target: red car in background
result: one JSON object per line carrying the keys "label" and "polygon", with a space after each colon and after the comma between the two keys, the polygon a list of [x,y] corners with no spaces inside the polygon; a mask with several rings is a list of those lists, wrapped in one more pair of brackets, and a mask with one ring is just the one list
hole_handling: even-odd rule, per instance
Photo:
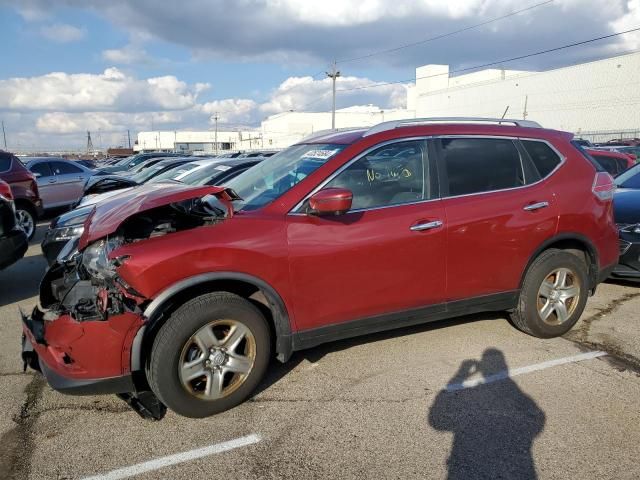
{"label": "red car in background", "polygon": [[588,148],[586,151],[610,174],[615,177],[635,164],[635,155],[613,151]]}
{"label": "red car in background", "polygon": [[13,195],[18,223],[20,227],[24,230],[29,240],[33,238],[36,228],[36,221],[43,211],[43,205],[39,193],[36,181],[36,177],[28,170],[16,156],[9,152],[0,151],[0,179],[9,184]]}

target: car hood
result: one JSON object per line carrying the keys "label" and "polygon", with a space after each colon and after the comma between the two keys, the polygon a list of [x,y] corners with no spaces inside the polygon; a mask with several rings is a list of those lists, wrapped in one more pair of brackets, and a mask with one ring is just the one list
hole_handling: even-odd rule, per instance
{"label": "car hood", "polygon": [[84,224],[85,228],[79,242],[79,250],[83,249],[90,243],[115,232],[123,222],[132,216],[141,212],[173,203],[201,197],[212,194],[228,206],[231,213],[233,212],[231,202],[240,198],[234,191],[226,187],[208,186],[195,187],[182,184],[169,184],[160,183],[142,185],[125,192],[120,192],[96,205]]}
{"label": "car hood", "polygon": [[635,224],[640,223],[640,190],[636,189],[628,189],[618,188],[614,195],[614,217],[617,224]]}
{"label": "car hood", "polygon": [[96,204],[101,202],[107,199],[131,190],[132,186],[127,188],[123,188],[116,190],[108,191],[103,193],[99,193],[88,194],[82,197],[76,208],[88,206]]}

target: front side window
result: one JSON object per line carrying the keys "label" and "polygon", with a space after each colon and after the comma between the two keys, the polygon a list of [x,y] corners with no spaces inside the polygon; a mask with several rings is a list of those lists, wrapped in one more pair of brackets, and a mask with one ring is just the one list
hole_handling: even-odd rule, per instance
{"label": "front side window", "polygon": [[266,205],[284,194],[346,147],[346,145],[334,144],[299,144],[291,147],[273,156],[267,161],[262,162],[230,181],[227,186],[233,189],[242,199],[234,203],[234,209],[241,211],[255,210]]}
{"label": "front side window", "polygon": [[32,173],[37,174],[41,177],[47,177],[52,176],[52,173],[48,163],[46,162],[39,162],[41,163],[36,163],[30,166],[29,169]]}
{"label": "front side window", "polygon": [[408,141],[395,143],[381,147],[355,161],[328,183],[324,188],[344,188],[350,190],[353,194],[352,210],[365,209],[396,205],[430,199],[430,189],[425,187],[425,171],[424,167],[427,158],[426,143],[422,141]]}
{"label": "front side window", "polygon": [[522,161],[518,150],[513,141],[509,139],[477,138],[443,138],[441,142],[441,154],[448,180],[448,196],[464,195],[519,187],[525,185]]}

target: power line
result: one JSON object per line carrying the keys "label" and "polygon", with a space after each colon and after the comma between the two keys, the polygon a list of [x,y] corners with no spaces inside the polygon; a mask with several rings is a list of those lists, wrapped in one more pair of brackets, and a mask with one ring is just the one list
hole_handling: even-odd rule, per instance
{"label": "power line", "polygon": [[474,70],[511,62],[541,55],[591,43],[598,41],[615,37],[633,32],[640,31],[640,26],[632,29],[573,43],[537,52],[505,59],[465,68],[452,70],[448,72],[402,80],[390,82],[385,82],[372,85],[336,90],[339,92],[353,91],[404,83],[412,81],[431,78]]}
{"label": "power line", "polygon": [[536,4],[520,10],[514,11],[508,14],[498,17],[476,24],[457,30],[439,35],[423,40],[402,45],[388,49],[373,52],[357,57],[339,60],[335,63],[344,63],[357,61],[375,56],[394,52],[403,49],[423,44],[451,36],[471,30],[508,18],[533,9],[553,3],[554,0],[549,0]]}

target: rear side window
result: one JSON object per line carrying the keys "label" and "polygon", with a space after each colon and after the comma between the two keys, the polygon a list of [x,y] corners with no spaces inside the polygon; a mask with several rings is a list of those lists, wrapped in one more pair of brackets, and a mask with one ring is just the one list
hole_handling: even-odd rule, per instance
{"label": "rear side window", "polygon": [[12,157],[8,155],[0,155],[0,172],[4,172],[9,171],[11,167]]}
{"label": "rear side window", "polygon": [[547,176],[561,163],[561,159],[555,151],[546,143],[538,141],[522,140],[521,142],[529,155],[540,175],[543,178]]}
{"label": "rear side window", "polygon": [[55,175],[73,174],[84,173],[82,169],[76,166],[69,163],[61,162],[51,162],[51,167]]}
{"label": "rear side window", "polygon": [[454,196],[478,193],[519,187],[525,184],[522,162],[519,152],[513,141],[509,139],[469,138],[441,139],[442,157],[447,175],[448,189],[449,196]]}

